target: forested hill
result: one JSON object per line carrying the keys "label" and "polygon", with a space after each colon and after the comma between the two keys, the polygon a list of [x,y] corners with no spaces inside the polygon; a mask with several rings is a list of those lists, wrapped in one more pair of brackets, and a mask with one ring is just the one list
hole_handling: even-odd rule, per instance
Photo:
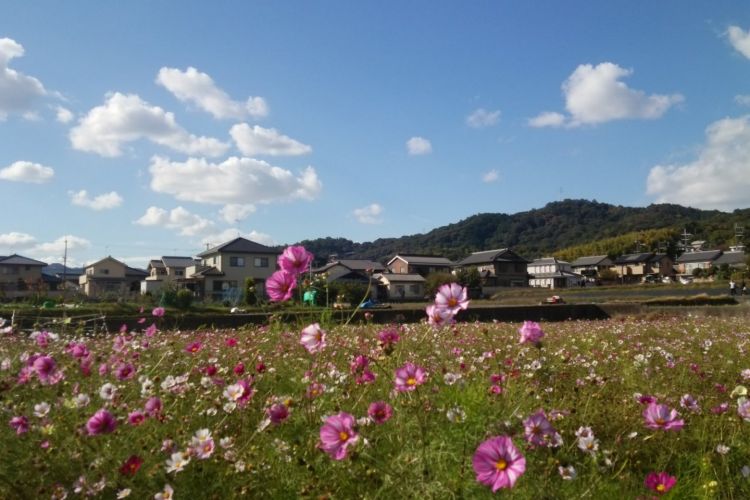
{"label": "forested hill", "polygon": [[570,247],[575,247],[625,234],[654,229],[673,229],[673,239],[685,229],[694,235],[693,239],[705,240],[713,247],[724,247],[733,243],[735,222],[750,228],[750,209],[735,210],[731,213],[690,208],[672,204],[653,204],[646,207],[625,207],[585,200],[566,200],[550,203],[542,208],[514,214],[484,213],[475,215],[453,224],[437,228],[427,233],[391,238],[384,238],[359,244],[343,238],[322,238],[298,242],[315,254],[317,264],[323,263],[329,255],[335,254],[342,258],[367,259],[383,261],[397,253],[408,254],[441,255],[456,260],[464,257],[474,251],[510,247],[526,258],[545,256]]}

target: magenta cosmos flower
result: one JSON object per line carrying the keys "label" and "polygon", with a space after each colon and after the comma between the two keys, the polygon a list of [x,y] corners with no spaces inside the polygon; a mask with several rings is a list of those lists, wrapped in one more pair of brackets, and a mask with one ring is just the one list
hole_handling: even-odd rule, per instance
{"label": "magenta cosmos flower", "polygon": [[9,424],[12,429],[14,429],[17,435],[20,435],[28,432],[29,428],[28,418],[24,416],[15,416],[10,419]]}
{"label": "magenta cosmos flower", "polygon": [[511,439],[506,436],[496,436],[480,444],[473,457],[473,467],[476,474],[476,481],[491,487],[493,493],[502,488],[512,488],[517,480],[525,471],[526,460],[514,445]]}
{"label": "magenta cosmos flower", "polygon": [[165,313],[165,308],[163,307],[157,307],[152,310],[152,315],[155,317],[163,317]]}
{"label": "magenta cosmos flower", "polygon": [[272,302],[282,302],[290,299],[296,286],[296,276],[293,274],[283,270],[280,270],[273,273],[267,280],[265,285],[267,294]]}
{"label": "magenta cosmos flower", "polygon": [[523,421],[525,437],[528,443],[534,446],[546,447],[556,443],[558,440],[558,435],[554,428],[547,418],[545,412],[541,409]]}
{"label": "magenta cosmos flower", "polygon": [[670,430],[679,431],[684,425],[684,420],[677,418],[679,415],[676,410],[670,408],[665,405],[651,402],[643,412],[644,422],[647,428],[654,429]]}
{"label": "magenta cosmos flower", "polygon": [[469,301],[466,288],[456,283],[448,283],[439,287],[435,297],[435,305],[440,308],[449,310],[454,315],[460,311],[468,308]]}
{"label": "magenta cosmos flower", "polygon": [[323,425],[320,429],[320,440],[319,447],[335,460],[343,460],[347,454],[347,448],[358,440],[358,435],[354,429],[355,420],[352,415],[345,412],[341,412],[337,415],[329,416]]}
{"label": "magenta cosmos flower", "polygon": [[368,408],[368,416],[374,423],[379,424],[383,424],[392,417],[393,411],[392,407],[387,403],[383,401],[378,401],[370,404]]}
{"label": "magenta cosmos flower", "polygon": [[314,354],[322,351],[326,345],[325,338],[326,332],[322,329],[318,323],[313,323],[302,330],[300,340],[301,345],[311,354]]}
{"label": "magenta cosmos flower", "polygon": [[52,357],[44,355],[36,358],[33,362],[32,366],[42,383],[45,384],[51,381],[56,372],[56,363]]}
{"label": "magenta cosmos flower", "polygon": [[648,488],[660,494],[666,493],[668,491],[676,484],[676,478],[665,472],[650,472],[647,476],[643,484]]}
{"label": "magenta cosmos flower", "polygon": [[281,269],[296,276],[297,275],[306,271],[313,259],[313,254],[309,252],[302,246],[288,246],[279,258],[279,265]]}
{"label": "magenta cosmos flower", "polygon": [[114,432],[117,424],[115,417],[108,411],[104,409],[100,409],[89,419],[86,425],[86,428],[89,435],[96,435]]}
{"label": "magenta cosmos flower", "polygon": [[415,365],[412,363],[408,362],[402,367],[397,369],[395,373],[395,389],[402,392],[415,390],[417,386],[421,385],[426,381],[427,373],[423,368]]}
{"label": "magenta cosmos flower", "polygon": [[544,336],[544,333],[538,323],[531,321],[524,321],[523,325],[518,331],[520,335],[519,343],[533,343],[535,344],[541,341]]}

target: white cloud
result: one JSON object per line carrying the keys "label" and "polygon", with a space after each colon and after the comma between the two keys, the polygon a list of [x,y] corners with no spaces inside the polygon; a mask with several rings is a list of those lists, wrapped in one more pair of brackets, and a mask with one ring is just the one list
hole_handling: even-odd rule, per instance
{"label": "white cloud", "polygon": [[11,165],[0,170],[0,179],[9,181],[18,182],[34,183],[39,184],[47,182],[54,177],[54,170],[50,167],[44,166],[40,164],[27,161],[16,161]]}
{"label": "white cloud", "polygon": [[483,174],[482,179],[483,183],[491,183],[495,182],[499,180],[500,176],[499,172],[495,169],[493,169]]}
{"label": "white cloud", "polygon": [[[620,119],[655,119],[660,117],[672,106],[683,101],[683,96],[679,94],[665,95],[655,94],[647,95],[642,91],[629,88],[621,79],[632,74],[634,70],[622,68],[610,61],[594,66],[590,64],[580,64],[562,85],[566,108],[570,115],[567,119],[566,125],[572,127],[589,124],[597,124]],[[547,112],[529,120],[531,126],[560,126],[562,121],[559,114]]]}
{"label": "white cloud", "polygon": [[214,230],[214,223],[207,219],[192,213],[180,206],[168,211],[158,207],[152,206],[147,209],[145,214],[133,223],[144,226],[155,226],[177,231],[179,235],[188,236],[194,236],[204,234]]}
{"label": "white cloud", "polygon": [[750,106],[750,95],[736,95],[734,98],[735,102],[740,105],[745,106]]}
{"label": "white cloud", "polygon": [[48,263],[62,262],[65,252],[67,239],[68,265],[70,266],[75,265],[75,253],[80,250],[84,250],[91,247],[90,241],[84,238],[72,235],[66,235],[60,237],[53,241],[37,244],[27,252],[35,258]]}
{"label": "white cloud", "polygon": [[81,190],[77,192],[69,192],[69,196],[71,197],[71,204],[84,207],[97,211],[113,209],[122,205],[123,199],[118,193],[114,191],[96,196],[94,198],[90,198],[86,190]]}
{"label": "white cloud", "polygon": [[251,97],[245,102],[234,101],[221,89],[216,86],[213,80],[208,74],[200,72],[195,68],[190,67],[184,72],[175,68],[162,67],[159,71],[156,82],[164,87],[177,97],[180,101],[192,103],[219,119],[243,119],[248,116],[257,117],[268,116],[268,107],[264,99],[260,97]]}
{"label": "white cloud", "polygon": [[45,96],[47,92],[41,82],[35,78],[16,71],[8,67],[9,62],[14,58],[24,56],[24,50],[22,46],[10,38],[0,38],[0,120],[5,120],[10,113],[17,113],[23,115],[31,110],[36,100],[41,97]]}
{"label": "white cloud", "polygon": [[280,133],[275,128],[267,129],[256,125],[251,128],[247,123],[233,125],[229,133],[235,141],[239,150],[245,155],[250,156],[260,155],[281,156],[295,156],[307,154],[313,151],[311,147]]}
{"label": "white cloud", "polygon": [[528,120],[528,126],[539,128],[544,127],[559,127],[565,125],[565,117],[563,114],[555,112],[543,112],[535,117]]}
{"label": "white cloud", "polygon": [[61,106],[56,106],[56,120],[61,123],[67,124],[73,120],[75,116],[74,116],[73,112]]}
{"label": "white cloud", "polygon": [[321,190],[322,186],[313,167],[307,167],[298,177],[289,171],[257,159],[231,157],[221,163],[211,163],[202,158],[190,158],[184,162],[174,162],[162,157],[153,157],[149,170],[152,176],[151,187],[154,191],[172,195],[179,200],[222,205],[235,204],[246,205],[298,199],[315,199]]}
{"label": "white cloud", "polygon": [[409,155],[424,155],[428,154],[432,152],[432,146],[429,140],[424,138],[415,136],[409,139],[406,144]]}
{"label": "white cloud", "polygon": [[0,248],[19,249],[27,248],[33,245],[36,240],[33,236],[25,233],[17,232],[12,232],[8,233],[0,234]]}
{"label": "white cloud", "polygon": [[229,145],[214,138],[200,137],[190,134],[176,123],[173,113],[165,111],[144,101],[138,95],[115,93],[107,97],[105,104],[91,109],[70,132],[69,136],[74,149],[95,153],[107,157],[121,156],[123,144],[144,139],[186,154],[196,154],[210,156],[218,156],[225,153]]}
{"label": "white cloud", "polygon": [[750,206],[750,118],[750,114],[739,118],[726,118],[710,124],[706,130],[706,142],[695,160],[682,165],[657,165],[651,169],[647,179],[647,192],[661,202],[675,203],[705,209],[731,210]]}
{"label": "white cloud", "polygon": [[489,111],[482,108],[479,108],[470,114],[466,119],[466,124],[474,128],[480,128],[492,126],[498,123],[501,114],[501,110]]}
{"label": "white cloud", "polygon": [[733,48],[745,56],[745,57],[750,59],[750,31],[745,31],[737,26],[730,26],[727,31],[730,42]]}
{"label": "white cloud", "polygon": [[236,228],[229,228],[219,233],[211,234],[202,238],[201,242],[203,245],[216,246],[236,238],[240,236],[255,242],[268,246],[274,246],[277,244],[273,238],[270,235],[253,230],[245,233]]}
{"label": "white cloud", "polygon": [[224,220],[230,224],[237,223],[256,211],[256,207],[251,204],[227,204],[220,210],[220,214]]}
{"label": "white cloud", "polygon": [[362,208],[358,208],[353,211],[353,214],[357,220],[361,223],[366,224],[378,224],[382,223],[382,219],[379,216],[382,214],[383,210],[382,206],[376,203],[374,203]]}

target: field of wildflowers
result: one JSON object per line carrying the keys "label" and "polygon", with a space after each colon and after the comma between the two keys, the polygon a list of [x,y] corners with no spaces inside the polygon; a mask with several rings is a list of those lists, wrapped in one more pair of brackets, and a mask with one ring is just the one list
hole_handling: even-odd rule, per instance
{"label": "field of wildflowers", "polygon": [[[161,331],[158,327],[163,308],[144,313],[143,329],[106,336],[3,330],[0,339],[0,411],[5,422],[0,428],[0,498],[58,498],[86,496],[146,498],[479,498],[508,495],[514,498],[750,498],[750,403],[745,386],[750,383],[750,325],[745,318],[686,318],[523,324],[454,322],[456,312],[469,306],[465,290],[456,284],[442,287],[421,324],[381,325],[323,325],[315,318],[301,325],[277,323],[235,330]],[[286,274],[277,281],[281,301],[296,281]]]}

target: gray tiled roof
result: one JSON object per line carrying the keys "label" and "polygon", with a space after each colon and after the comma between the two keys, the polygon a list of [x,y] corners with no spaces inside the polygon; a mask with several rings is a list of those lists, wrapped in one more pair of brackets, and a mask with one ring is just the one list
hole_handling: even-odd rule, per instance
{"label": "gray tiled roof", "polygon": [[615,259],[614,263],[618,265],[632,264],[639,263],[643,263],[647,262],[655,255],[651,252],[646,253],[638,253],[621,255]]}
{"label": "gray tiled roof", "polygon": [[688,252],[684,253],[677,258],[676,262],[679,263],[710,262],[714,261],[721,256],[722,252],[721,250],[710,250],[708,251]]}
{"label": "gray tiled roof", "polygon": [[458,262],[456,265],[460,266],[480,264],[487,264],[497,262],[521,262],[528,263],[529,261],[518,255],[508,248],[502,248],[504,249],[499,249],[477,252],[475,252]]}
{"label": "gray tiled roof", "polygon": [[399,282],[426,282],[425,278],[418,274],[387,273],[383,274],[380,274],[376,277],[387,279],[390,283]]}
{"label": "gray tiled roof", "polygon": [[454,262],[445,257],[437,256],[408,255],[407,255],[398,254],[389,261],[389,264],[398,257],[409,264],[416,265],[445,266],[453,266]]}
{"label": "gray tiled roof", "polygon": [[318,273],[327,272],[330,268],[341,265],[353,271],[365,271],[369,269],[376,273],[384,271],[385,267],[381,263],[363,259],[362,260],[356,259],[345,259],[331,262],[319,268],[313,270],[313,272]]}
{"label": "gray tiled roof", "polygon": [[597,265],[611,265],[612,263],[611,259],[606,255],[600,255],[596,256],[588,256],[580,257],[573,261],[570,265],[573,267],[592,266]]}
{"label": "gray tiled roof", "polygon": [[48,265],[45,263],[40,261],[25,257],[15,254],[3,257],[0,257],[0,264],[5,265],[18,265],[39,266],[43,267]]}
{"label": "gray tiled roof", "polygon": [[238,237],[230,241],[209,249],[198,254],[199,257],[205,257],[219,252],[230,253],[241,253],[264,254],[281,254],[279,250],[251,241],[241,237]]}
{"label": "gray tiled roof", "polygon": [[542,258],[533,260],[528,266],[549,265],[557,264],[559,263],[568,264],[568,262],[557,259],[553,257]]}
{"label": "gray tiled roof", "polygon": [[725,264],[732,266],[733,265],[742,265],[746,264],[747,260],[747,254],[742,251],[729,251],[724,253],[714,261],[714,265],[719,266]]}
{"label": "gray tiled roof", "polygon": [[181,268],[192,266],[197,264],[196,260],[191,257],[173,256],[164,256],[160,259],[166,267],[175,268]]}

